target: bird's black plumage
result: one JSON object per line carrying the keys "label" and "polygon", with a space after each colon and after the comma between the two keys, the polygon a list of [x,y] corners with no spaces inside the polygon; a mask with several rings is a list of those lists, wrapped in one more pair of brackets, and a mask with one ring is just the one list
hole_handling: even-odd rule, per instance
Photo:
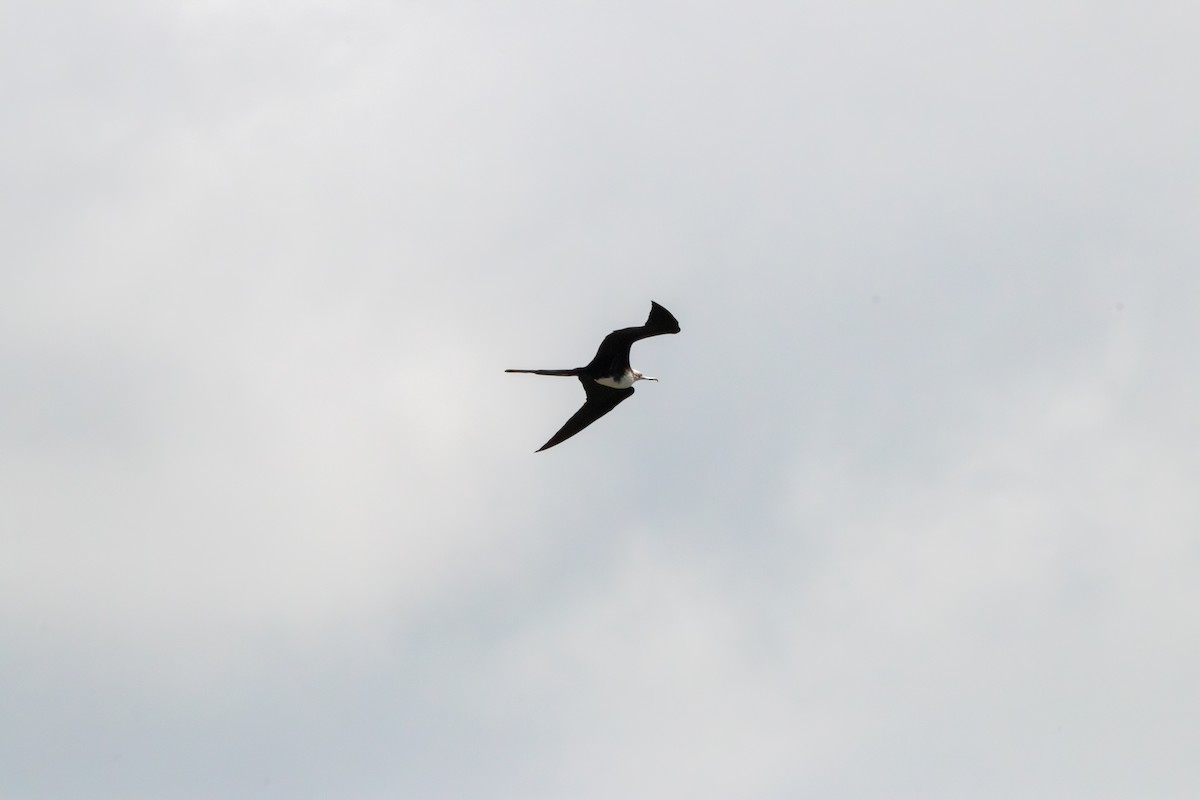
{"label": "bird's black plumage", "polygon": [[677,319],[662,306],[653,301],[650,313],[645,325],[615,330],[605,337],[591,362],[587,366],[565,370],[530,370],[510,369],[505,372],[578,377],[588,397],[584,404],[538,452],[552,447],[573,436],[606,414],[634,393],[632,383],[647,377],[630,367],[630,348],[636,341],[653,336],[678,333],[680,329]]}
{"label": "bird's black plumage", "polygon": [[579,379],[587,395],[586,401],[570,419],[536,452],[540,452],[556,445],[573,436],[606,414],[627,398],[633,395],[635,390],[632,386],[622,389],[607,387],[581,375]]}

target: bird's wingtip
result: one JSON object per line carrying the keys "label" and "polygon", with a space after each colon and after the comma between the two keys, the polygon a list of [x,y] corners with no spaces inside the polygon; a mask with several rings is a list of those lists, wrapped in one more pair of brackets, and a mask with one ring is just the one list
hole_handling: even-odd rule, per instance
{"label": "bird's wingtip", "polygon": [[679,333],[681,329],[677,320],[672,313],[660,304],[652,300],[652,306],[651,311],[645,326],[654,328],[664,333]]}

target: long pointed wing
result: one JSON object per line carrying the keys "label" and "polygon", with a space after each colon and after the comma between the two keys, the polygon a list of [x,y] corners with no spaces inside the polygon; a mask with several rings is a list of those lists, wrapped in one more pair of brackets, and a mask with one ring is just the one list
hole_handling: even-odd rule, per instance
{"label": "long pointed wing", "polygon": [[629,355],[632,344],[642,339],[658,335],[680,333],[680,327],[675,317],[668,310],[652,300],[652,307],[646,323],[642,326],[626,328],[613,331],[605,337],[591,363],[584,369],[605,374],[613,374],[622,370],[629,365]]}
{"label": "long pointed wing", "polygon": [[580,380],[588,397],[584,404],[562,427],[556,434],[540,448],[537,452],[550,448],[570,438],[609,412],[634,393],[633,387],[618,389],[607,387],[581,376]]}

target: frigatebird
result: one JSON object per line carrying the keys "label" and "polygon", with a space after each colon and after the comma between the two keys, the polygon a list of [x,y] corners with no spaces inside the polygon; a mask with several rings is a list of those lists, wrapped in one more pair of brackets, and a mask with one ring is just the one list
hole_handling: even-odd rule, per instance
{"label": "frigatebird", "polygon": [[578,377],[587,395],[585,403],[537,452],[550,448],[573,436],[609,412],[634,393],[633,383],[639,380],[658,380],[630,367],[630,349],[634,342],[653,336],[680,333],[680,327],[675,317],[661,305],[652,301],[650,313],[645,325],[615,330],[605,337],[591,362],[587,366],[571,369],[545,370],[508,369],[504,372]]}

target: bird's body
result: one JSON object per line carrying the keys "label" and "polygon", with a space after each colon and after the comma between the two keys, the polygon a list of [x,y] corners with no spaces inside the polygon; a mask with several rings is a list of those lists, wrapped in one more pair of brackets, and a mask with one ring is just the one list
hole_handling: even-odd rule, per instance
{"label": "bird's body", "polygon": [[568,439],[610,411],[634,393],[633,384],[639,380],[658,380],[630,367],[630,348],[636,341],[656,335],[679,333],[680,328],[674,316],[659,304],[653,301],[651,311],[645,325],[616,330],[605,337],[591,362],[584,367],[562,370],[530,370],[510,369],[505,372],[560,376],[573,376],[579,379],[587,395],[585,403],[539,451],[547,449]]}
{"label": "bird's body", "polygon": [[[623,389],[631,387],[636,380],[646,378],[631,368],[618,376],[607,376],[595,379],[596,383],[614,389]],[[649,378],[653,381],[658,379]]]}

